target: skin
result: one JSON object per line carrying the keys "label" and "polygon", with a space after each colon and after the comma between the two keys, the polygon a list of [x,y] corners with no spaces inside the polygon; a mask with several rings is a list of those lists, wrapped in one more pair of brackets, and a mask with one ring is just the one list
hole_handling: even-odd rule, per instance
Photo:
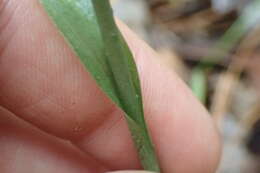
{"label": "skin", "polygon": [[[0,167],[1,173],[55,173],[59,172],[66,173],[98,173],[110,171],[140,169],[140,165],[125,121],[121,110],[116,107],[100,90],[54,26],[37,0],[0,0],[0,147]],[[212,120],[202,105],[197,101],[189,90],[176,74],[158,62],[156,53],[133,33],[122,23],[118,21],[118,25],[134,54],[141,80],[144,102],[145,115],[162,169],[163,173],[211,173],[215,172],[220,156],[220,143],[218,133]]]}

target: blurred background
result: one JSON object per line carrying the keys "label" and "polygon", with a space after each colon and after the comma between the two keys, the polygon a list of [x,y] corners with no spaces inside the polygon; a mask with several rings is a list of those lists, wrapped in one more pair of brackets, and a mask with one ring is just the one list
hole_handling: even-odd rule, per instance
{"label": "blurred background", "polygon": [[122,20],[143,39],[157,51],[161,62],[177,73],[190,87],[198,98],[208,109],[217,123],[220,130],[224,144],[222,160],[219,169],[216,173],[260,173],[260,104],[259,100],[260,88],[260,0],[146,0],[111,0],[116,16]]}

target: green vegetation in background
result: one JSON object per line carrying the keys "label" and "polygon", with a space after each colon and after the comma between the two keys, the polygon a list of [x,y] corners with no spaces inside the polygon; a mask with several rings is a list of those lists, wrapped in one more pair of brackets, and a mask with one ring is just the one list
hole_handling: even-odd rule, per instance
{"label": "green vegetation in background", "polygon": [[235,22],[226,32],[216,43],[214,47],[206,57],[202,58],[202,59],[199,65],[192,70],[192,76],[190,81],[190,85],[194,93],[198,98],[201,102],[205,104],[205,102],[207,95],[207,87],[202,87],[206,82],[206,76],[207,76],[206,72],[210,71],[211,68],[225,57],[243,37],[256,23],[260,18],[260,0],[255,0],[255,1],[249,4],[244,10],[241,15]]}
{"label": "green vegetation in background", "polygon": [[141,94],[140,84],[136,67],[133,57],[128,47],[116,26],[113,16],[109,1],[97,0],[41,0],[41,1],[47,12],[77,55],[96,81],[100,87],[114,103],[120,107],[125,112],[126,118],[139,154],[144,169],[156,172],[160,172],[158,163],[153,145],[150,139],[146,124],[144,119],[143,106]]}

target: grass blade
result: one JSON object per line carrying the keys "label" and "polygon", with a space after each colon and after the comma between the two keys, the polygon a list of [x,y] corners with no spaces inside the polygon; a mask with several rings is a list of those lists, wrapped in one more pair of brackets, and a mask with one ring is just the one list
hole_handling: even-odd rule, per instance
{"label": "grass blade", "polygon": [[205,104],[206,102],[207,96],[206,98],[207,84],[207,80],[205,72],[200,68],[195,68],[192,72],[192,77],[190,81],[190,86],[192,90],[194,95],[201,101],[201,103]]}
{"label": "grass blade", "polygon": [[109,1],[105,0],[41,0],[41,1],[47,12],[77,55],[96,81],[100,87],[110,98],[117,105],[124,111],[137,149],[144,169],[157,172],[160,172],[157,160],[152,143],[150,139],[144,118],[143,108],[140,85],[137,70],[131,52],[117,28],[115,23]]}

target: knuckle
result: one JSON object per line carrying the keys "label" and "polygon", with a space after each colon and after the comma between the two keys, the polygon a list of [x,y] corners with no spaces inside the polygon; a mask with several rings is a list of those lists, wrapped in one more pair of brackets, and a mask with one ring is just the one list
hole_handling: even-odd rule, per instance
{"label": "knuckle", "polygon": [[10,27],[16,12],[18,8],[17,8],[19,3],[18,3],[14,0],[0,0],[0,53],[1,55],[8,44],[8,43],[11,39],[11,38],[14,33],[14,29],[10,29]]}

